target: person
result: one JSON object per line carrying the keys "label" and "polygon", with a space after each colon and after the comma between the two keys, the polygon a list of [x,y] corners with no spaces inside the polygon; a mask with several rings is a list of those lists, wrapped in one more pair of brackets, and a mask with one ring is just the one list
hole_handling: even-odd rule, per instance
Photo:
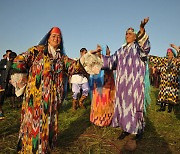
{"label": "person", "polygon": [[26,87],[24,93],[21,116],[21,123],[17,148],[18,153],[50,153],[55,145],[57,139],[58,129],[58,115],[60,107],[63,101],[65,95],[65,91],[64,82],[66,75],[65,76],[67,70],[65,68],[67,62],[74,62],[73,60],[67,57],[64,51],[62,32],[58,27],[53,27],[41,40],[38,45],[32,47],[25,52],[17,56],[14,61],[13,67],[17,72],[24,73],[28,68],[28,74]]}
{"label": "person", "polygon": [[[112,118],[114,113],[114,104],[115,92],[115,88],[114,75],[112,70],[101,70],[101,71],[98,75],[94,75],[90,76],[90,81],[91,93],[92,97],[91,102],[90,121],[94,124],[101,127],[105,126],[109,126],[111,123]],[[108,46],[106,46],[106,55],[109,56],[110,56],[110,50]]]}
{"label": "person", "polygon": [[11,52],[9,55],[9,61],[7,62],[6,71],[6,84],[5,93],[6,97],[10,97],[11,103],[11,107],[14,108],[15,108],[15,89],[11,83],[11,76],[13,73],[13,67],[12,69],[13,62],[17,55],[15,52]]}
{"label": "person", "polygon": [[3,57],[3,59],[1,59],[0,64],[0,120],[4,119],[3,107],[4,101],[4,97],[5,93],[4,95],[5,87],[5,81],[4,83],[5,75],[6,65],[7,59],[6,58],[6,54],[4,54]]}
{"label": "person", "polygon": [[[171,43],[170,46],[175,49],[177,53],[177,58],[179,64],[180,58],[180,46],[176,46],[175,44]],[[178,81],[180,85],[180,68],[179,66],[178,77]],[[180,87],[179,90],[179,96],[178,100],[180,103]]]}
{"label": "person", "polygon": [[[17,150],[21,153],[49,153],[53,147],[57,138],[58,126],[58,112],[64,96],[64,87],[63,83],[65,71],[64,68],[64,59],[65,55],[64,50],[62,33],[58,27],[53,27],[44,37],[39,43],[39,45],[32,47],[25,52],[19,55],[15,58],[14,69],[22,72],[28,69],[28,78],[23,100],[22,106],[21,119],[21,124],[19,134],[19,138]],[[21,62],[21,65],[18,65],[18,62]]]}
{"label": "person", "polygon": [[166,110],[166,106],[168,103],[168,112],[170,113],[172,110],[174,105],[178,103],[179,84],[178,79],[179,68],[179,64],[177,60],[175,51],[171,48],[168,48],[167,51],[167,55],[166,57],[150,56],[149,55],[149,60],[150,62],[155,64],[160,73],[160,83],[158,97],[158,101],[160,104],[160,109],[157,111],[164,111]]}
{"label": "person", "polygon": [[148,78],[145,73],[147,66],[146,67],[147,56],[150,50],[150,45],[149,38],[145,31],[145,26],[149,20],[148,17],[141,21],[139,33],[138,31],[137,35],[135,31],[132,27],[128,28],[125,35],[126,43],[112,55],[108,56],[102,55],[102,57],[104,64],[103,68],[114,69],[116,70],[116,77],[115,82],[116,90],[115,99],[114,114],[112,120],[112,127],[121,127],[123,131],[118,138],[123,139],[130,134],[136,134],[136,139],[140,139],[144,130],[145,125],[144,118],[144,113],[143,113],[145,102],[149,102],[148,91],[149,83]]}
{"label": "person", "polygon": [[[72,106],[73,110],[76,110],[78,106],[78,105],[83,108],[87,108],[84,106],[84,102],[88,95],[89,91],[89,85],[88,81],[89,75],[82,66],[81,62],[80,64],[80,59],[78,59],[73,65],[72,67],[75,68],[72,71],[72,75],[70,81],[71,79],[72,89],[73,94],[72,97],[73,99],[72,104],[73,102]],[[87,53],[87,49],[85,48],[81,48],[80,53],[80,58]],[[78,103],[78,95],[80,95],[79,104]]]}
{"label": "person", "polygon": [[13,51],[9,50],[6,50],[6,54],[3,55],[3,59],[1,59],[0,64],[0,120],[4,119],[5,118],[3,110],[3,106],[5,97],[5,90],[7,86],[7,81],[6,83],[7,77],[7,70],[6,72],[7,63],[9,60],[9,54]]}

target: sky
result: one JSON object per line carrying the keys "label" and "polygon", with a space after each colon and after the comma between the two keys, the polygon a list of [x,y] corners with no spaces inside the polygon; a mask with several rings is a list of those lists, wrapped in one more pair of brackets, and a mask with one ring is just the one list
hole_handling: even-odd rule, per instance
{"label": "sky", "polygon": [[28,48],[37,45],[41,39],[52,27],[57,26],[61,29],[63,37],[64,45],[66,54],[71,58],[75,58],[79,57],[79,50],[84,47],[90,50],[95,49],[97,44],[103,46],[108,45],[112,54],[124,44],[125,40],[125,32],[127,28],[132,27],[138,31],[140,23],[145,17],[150,17],[149,21],[145,27],[151,43],[151,48],[150,55],[165,56],[170,43],[173,43],[180,47],[180,0],[123,0],[49,0],[0,0],[0,58],[4,54],[7,49],[10,49],[18,54],[28,50]]}

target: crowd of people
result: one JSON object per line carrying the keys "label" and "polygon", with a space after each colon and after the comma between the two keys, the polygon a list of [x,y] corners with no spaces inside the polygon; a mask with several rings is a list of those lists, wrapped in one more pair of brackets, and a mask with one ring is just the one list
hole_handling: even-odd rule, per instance
{"label": "crowd of people", "polygon": [[[173,105],[178,104],[179,99],[180,75],[180,47],[170,43],[171,48],[168,49],[166,57],[158,57],[149,54],[151,48],[149,38],[145,30],[145,26],[148,22],[150,18],[146,18],[141,21],[138,34],[132,27],[128,28],[125,34],[126,43],[121,46],[114,54],[110,55],[110,50],[108,46],[104,50],[99,44],[95,50],[89,51],[85,48],[80,49],[80,58],[77,59],[69,58],[64,51],[62,31],[57,27],[53,27],[43,38],[38,45],[32,47],[17,56],[15,52],[8,49],[0,63],[1,75],[0,108],[0,117],[4,118],[2,107],[5,97],[11,97],[12,108],[15,107],[15,98],[23,98],[23,100],[19,99],[17,102],[21,102],[22,107],[21,116],[21,124],[19,134],[17,149],[19,153],[47,153],[51,152],[57,140],[58,128],[58,114],[64,99],[67,93],[67,89],[68,81],[71,85],[72,93],[72,108],[74,113],[78,107],[86,108],[84,102],[90,93],[91,106],[90,117],[90,121],[94,124],[101,127],[107,126],[120,127],[122,131],[118,138],[121,140],[130,134],[135,134],[135,140],[141,140],[145,126],[145,122],[144,118],[147,106],[150,102],[150,98],[149,93],[150,83],[159,88],[159,94],[157,100],[160,104],[160,111],[165,111],[165,107],[168,103],[168,112],[170,113],[173,109]],[[18,82],[13,80],[11,76],[16,74],[20,74],[27,80],[18,79],[26,84],[22,88]],[[20,88],[21,92],[18,96],[14,96]],[[11,85],[16,82],[16,87]]]}
{"label": "crowd of people", "polygon": [[[15,93],[15,89],[11,83],[11,74],[12,76],[14,71],[12,66],[13,64],[13,62],[17,55],[16,53],[11,50],[6,50],[6,52],[3,56],[3,59],[1,59],[0,64],[0,119],[4,119],[4,116],[5,118],[3,111],[3,107],[2,109],[4,102],[5,98],[10,98],[10,104],[12,108],[19,108],[21,106],[21,102],[22,96],[18,97],[16,97]],[[14,100],[17,99],[17,101]]]}

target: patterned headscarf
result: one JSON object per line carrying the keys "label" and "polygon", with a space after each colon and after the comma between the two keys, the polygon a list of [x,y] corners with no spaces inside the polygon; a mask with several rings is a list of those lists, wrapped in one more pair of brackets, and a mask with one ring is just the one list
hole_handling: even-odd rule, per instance
{"label": "patterned headscarf", "polygon": [[64,49],[63,42],[63,38],[62,33],[60,29],[61,28],[56,27],[52,27],[48,33],[42,38],[38,44],[39,45],[48,45],[48,41],[49,37],[52,32],[60,33],[61,35],[61,42],[58,48],[59,48],[62,54],[65,55],[66,55]]}

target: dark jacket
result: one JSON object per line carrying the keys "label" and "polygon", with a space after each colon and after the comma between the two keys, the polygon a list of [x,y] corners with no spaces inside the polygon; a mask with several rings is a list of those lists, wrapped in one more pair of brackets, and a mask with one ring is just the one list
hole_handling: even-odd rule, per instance
{"label": "dark jacket", "polygon": [[3,89],[5,89],[6,85],[6,78],[7,80],[6,76],[7,78],[6,68],[7,60],[6,59],[2,59],[0,62],[0,84]]}

